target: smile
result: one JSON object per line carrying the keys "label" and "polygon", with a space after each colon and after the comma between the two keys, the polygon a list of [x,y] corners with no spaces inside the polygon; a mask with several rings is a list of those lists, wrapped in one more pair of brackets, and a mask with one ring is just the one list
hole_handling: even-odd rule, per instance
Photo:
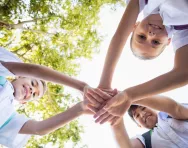
{"label": "smile", "polygon": [[147,115],[145,118],[145,123],[148,122],[149,118],[150,120],[151,115]]}
{"label": "smile", "polygon": [[151,26],[156,29],[162,29],[160,26],[152,24],[148,24]]}
{"label": "smile", "polygon": [[23,85],[24,91],[23,90],[24,98],[25,99],[26,99],[28,92],[27,87],[26,89],[25,85]]}

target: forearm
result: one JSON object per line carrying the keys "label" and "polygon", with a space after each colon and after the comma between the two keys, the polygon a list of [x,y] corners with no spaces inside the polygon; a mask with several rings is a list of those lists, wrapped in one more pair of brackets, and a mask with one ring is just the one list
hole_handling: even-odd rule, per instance
{"label": "forearm", "polygon": [[33,64],[20,63],[12,62],[2,62],[3,65],[13,73],[18,76],[29,77],[31,77],[48,81],[53,82],[59,84],[63,84],[81,91],[83,91],[84,87],[87,84],[83,82],[70,77],[63,74],[47,67],[39,65]]}
{"label": "forearm", "polygon": [[110,88],[113,75],[116,65],[122,52],[124,46],[128,37],[132,31],[136,22],[136,20],[138,16],[139,11],[139,7],[138,0],[132,0],[128,5],[119,24],[118,28],[110,43],[110,45],[107,53],[103,70],[102,75],[100,81],[99,87],[104,88]]}
{"label": "forearm", "polygon": [[132,148],[130,140],[127,133],[124,125],[123,120],[122,121],[118,123],[119,124],[113,126],[112,128],[115,138],[117,142],[118,147],[121,148]]}
{"label": "forearm", "polygon": [[132,100],[132,101],[136,101],[137,100],[142,99],[156,95],[167,91],[173,90],[173,89],[181,87],[187,84],[188,82],[188,75],[186,70],[175,69],[171,71],[154,79],[142,84],[129,88],[125,90],[124,89],[125,94],[129,96]]}
{"label": "forearm", "polygon": [[19,133],[23,134],[40,135],[44,135],[54,131],[55,130],[63,126],[69,122],[73,120],[83,114],[84,112],[81,106],[81,103],[79,103],[77,104],[71,108],[64,112],[56,115],[48,119],[41,121],[28,121],[22,128]]}
{"label": "forearm", "polygon": [[172,117],[176,119],[182,119],[187,120],[188,118],[188,108],[185,107],[181,104],[175,101],[168,97],[164,96],[154,96],[147,98],[133,102],[133,104],[135,104],[148,107],[159,111],[165,112],[171,116]]}

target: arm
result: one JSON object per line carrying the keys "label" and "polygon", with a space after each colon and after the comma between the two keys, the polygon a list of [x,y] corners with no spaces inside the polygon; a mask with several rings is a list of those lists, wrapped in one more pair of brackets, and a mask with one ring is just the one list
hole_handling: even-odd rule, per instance
{"label": "arm", "polygon": [[115,68],[116,65],[123,49],[124,45],[125,44],[128,37],[132,31],[136,22],[139,12],[139,0],[131,0],[128,5],[119,24],[118,28],[111,41],[110,44],[105,61],[104,67],[99,86],[101,88],[111,88],[111,83],[113,75]]}
{"label": "arm", "polygon": [[25,123],[19,132],[19,133],[23,134],[40,135],[44,135],[54,131],[55,130],[63,126],[68,123],[68,122],[73,120],[79,116],[85,113],[86,113],[86,111],[83,106],[82,102],[77,104],[76,105],[64,112],[56,115],[48,119],[41,121],[37,121],[31,120]]}
{"label": "arm", "polygon": [[135,104],[136,104],[144,106],[157,110],[162,111],[167,113],[172,117],[177,119],[181,119],[186,120],[188,119],[188,108],[187,108],[175,101],[167,97],[163,96],[154,96],[147,98],[146,98],[132,103]]}
{"label": "arm", "polygon": [[141,99],[158,94],[178,88],[184,86],[188,83],[188,66],[187,68],[188,62],[188,45],[187,45],[177,50],[176,55],[175,53],[174,67],[171,71],[156,78],[145,83],[129,88],[125,90],[124,91],[128,97],[129,98],[130,98],[134,101]]}
{"label": "arm", "polygon": [[74,88],[78,90],[83,91],[84,88],[87,84],[83,82],[70,77],[63,74],[47,67],[39,65],[34,64],[30,64],[14,62],[1,62],[1,64],[7,68],[10,71],[14,74],[18,76],[29,77],[31,77],[44,80],[49,81],[60,84],[63,84]]}
{"label": "arm", "polygon": [[122,119],[120,122],[112,127],[113,132],[119,148],[144,148],[143,144],[137,139],[129,139],[128,135],[127,134],[123,121]]}
{"label": "arm", "polygon": [[[117,116],[122,117],[126,111],[127,111],[131,104],[133,102],[146,98],[177,88],[181,87],[187,84],[188,82],[188,67],[187,69],[188,61],[188,45],[182,47],[178,50],[176,52],[174,66],[173,70],[167,73],[147,82],[127,89],[120,93],[119,93],[107,102],[105,106],[103,108],[111,114]],[[97,113],[96,117],[101,116],[103,113],[102,109]]]}

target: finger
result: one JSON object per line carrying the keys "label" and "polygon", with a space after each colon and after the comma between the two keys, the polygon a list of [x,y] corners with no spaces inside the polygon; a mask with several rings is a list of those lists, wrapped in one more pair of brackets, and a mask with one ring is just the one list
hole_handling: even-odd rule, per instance
{"label": "finger", "polygon": [[102,124],[106,122],[111,121],[114,117],[114,116],[109,114],[109,116],[104,119],[99,123]]}
{"label": "finger", "polygon": [[116,89],[114,89],[113,91],[113,95],[114,97],[117,93],[118,95],[118,90]]}
{"label": "finger", "polygon": [[112,93],[113,95],[113,90],[111,89],[109,89],[97,88],[103,91],[103,92],[107,92],[106,93],[111,95]]}
{"label": "finger", "polygon": [[99,110],[103,108],[106,104],[106,102],[102,103],[99,107],[98,106]]}
{"label": "finger", "polygon": [[96,107],[101,105],[97,100],[96,101],[94,97],[93,99],[93,96],[88,93],[85,95],[88,100],[94,105],[92,106],[96,106]]}
{"label": "finger", "polygon": [[102,97],[101,98],[105,99],[103,100],[108,100],[112,98],[112,96],[103,91],[98,88],[95,89],[95,90],[98,95]]}
{"label": "finger", "polygon": [[97,118],[102,115],[107,111],[103,109],[100,109],[94,116],[94,118]]}
{"label": "finger", "polygon": [[100,122],[106,118],[110,115],[108,112],[105,112],[104,114],[98,117],[95,121],[96,123]]}
{"label": "finger", "polygon": [[89,90],[88,93],[94,98],[96,98],[94,99],[101,103],[105,102],[104,101],[103,98],[99,95],[93,90]]}
{"label": "finger", "polygon": [[87,108],[91,111],[96,114],[97,113],[99,109],[98,109],[95,107],[91,105],[87,105]]}

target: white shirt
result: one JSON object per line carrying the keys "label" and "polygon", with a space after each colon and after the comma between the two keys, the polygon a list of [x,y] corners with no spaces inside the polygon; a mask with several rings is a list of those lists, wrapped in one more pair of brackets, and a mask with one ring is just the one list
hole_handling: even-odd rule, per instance
{"label": "white shirt", "polygon": [[[159,13],[162,18],[163,22],[164,27],[165,26],[168,33],[169,38],[172,38],[172,43],[174,50],[175,51],[183,46],[188,44],[188,29],[182,30],[175,30],[173,26],[179,25],[183,25],[187,24],[188,26],[188,0],[179,0],[181,1],[175,0],[148,0],[148,4],[143,8],[144,17],[146,17],[151,14],[156,13],[154,14]],[[145,0],[140,0],[140,3],[145,3]]]}
{"label": "white shirt", "polygon": [[[188,146],[188,122],[186,121],[178,120],[171,118],[167,118],[168,115],[166,113],[162,112],[161,111],[158,115],[158,120],[157,127],[154,128],[152,133],[151,136],[151,142],[152,148],[187,148]],[[135,136],[143,143],[144,146],[145,144],[145,138],[140,135],[139,136]]]}
{"label": "white shirt", "polygon": [[[5,49],[1,47],[0,48],[0,62],[2,61],[5,62],[22,62],[19,58],[12,53]],[[7,69],[0,63],[0,72],[0,76],[6,76],[4,77],[9,76],[14,76],[14,74],[12,73]]]}
{"label": "white shirt", "polygon": [[[1,126],[0,133],[0,144],[1,144],[10,148],[21,148],[25,145],[27,141],[30,137],[30,135],[20,134],[19,133],[19,132],[22,127],[29,119],[22,115],[17,114],[14,109],[14,103],[13,105],[14,100],[14,96],[13,95],[14,89],[12,85],[9,81],[5,81],[7,82],[2,86],[0,88],[0,128]],[[7,61],[16,62],[21,62],[15,55],[8,51],[2,48],[0,48],[0,61],[4,61],[9,62]],[[13,74],[1,64],[0,65],[0,76],[12,76],[15,74]],[[9,120],[11,116],[12,116],[11,120],[6,124],[4,123]],[[6,125],[4,126],[2,127],[2,125]]]}
{"label": "white shirt", "polygon": [[[162,18],[163,22],[163,24],[165,27],[169,38],[172,38],[172,43],[174,51],[188,44],[188,29],[182,30],[175,30],[174,27],[176,25],[183,25],[187,24],[188,26],[188,0],[139,0],[139,4],[140,12],[143,11],[144,17],[144,18],[151,14],[154,14],[159,13]],[[125,0],[128,2],[131,0]],[[147,5],[146,2],[146,1],[148,1]]]}

